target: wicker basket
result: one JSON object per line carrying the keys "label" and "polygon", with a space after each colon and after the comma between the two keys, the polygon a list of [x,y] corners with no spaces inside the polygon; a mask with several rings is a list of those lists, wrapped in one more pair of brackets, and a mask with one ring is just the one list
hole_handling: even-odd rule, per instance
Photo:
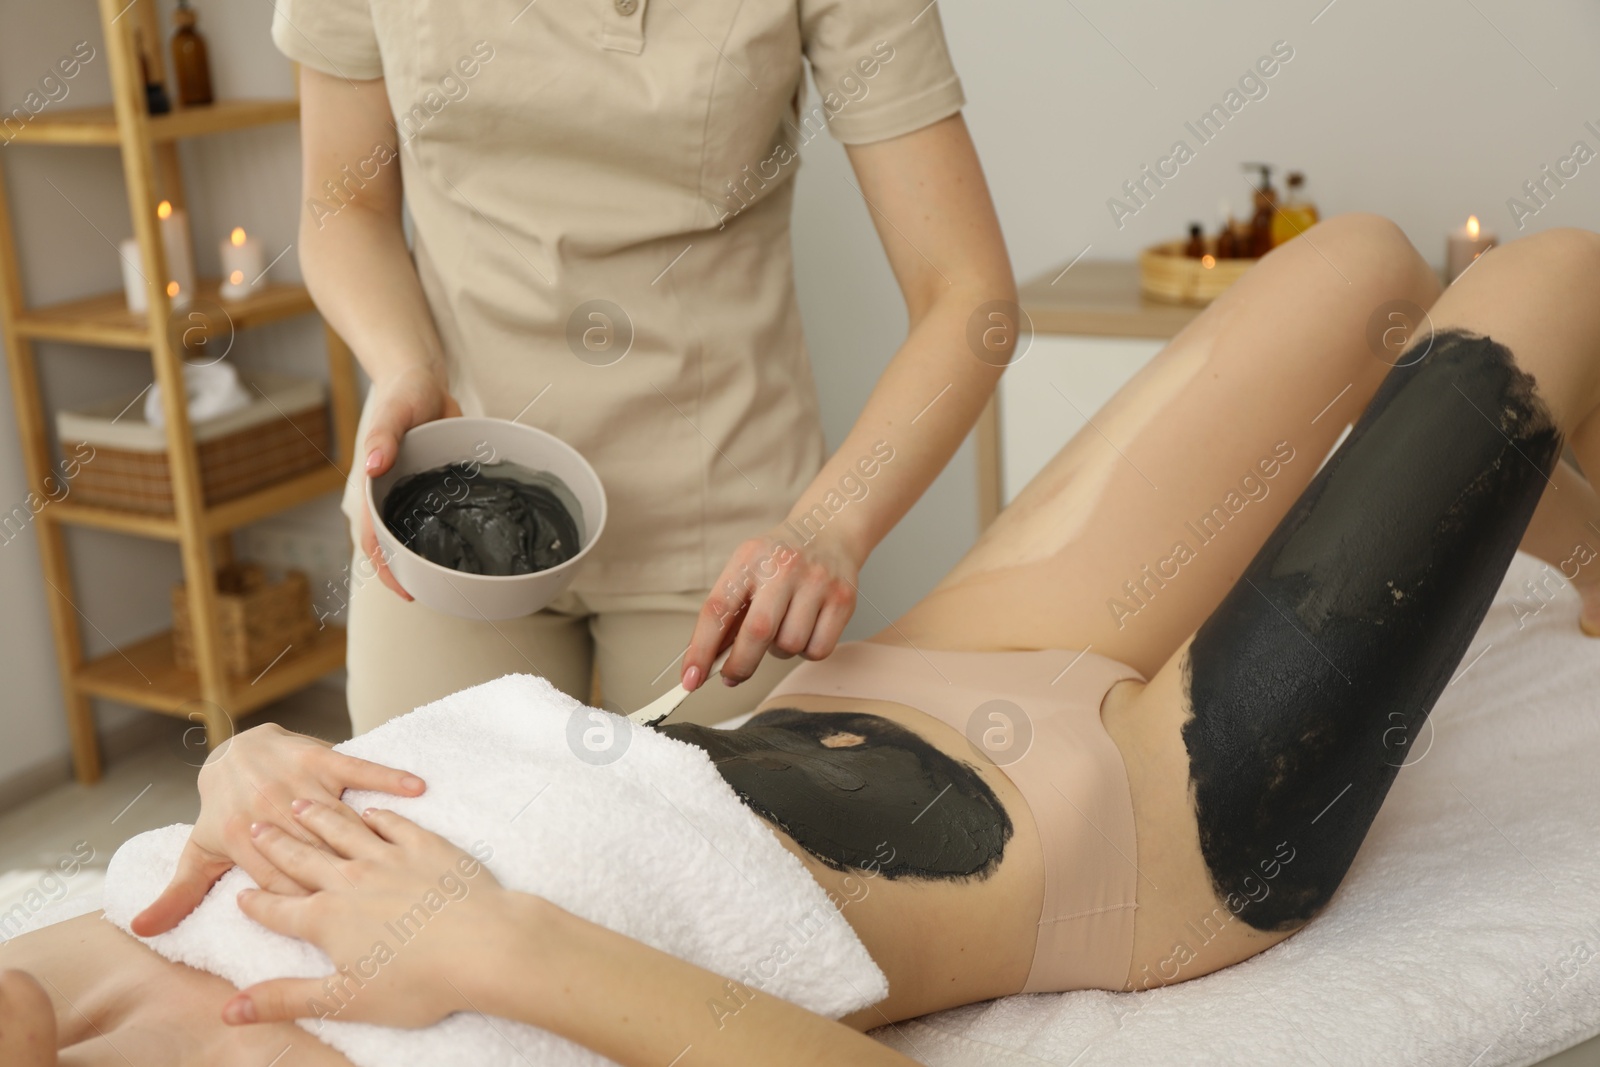
{"label": "wicker basket", "polygon": [[[205,503],[218,505],[325,463],[330,449],[329,415],[324,386],[318,381],[265,374],[253,376],[258,399],[241,410],[192,424]],[[145,422],[136,397],[119,397],[80,411],[59,411],[56,425],[64,453],[90,454],[72,481],[72,494],[81,502],[146,513],[171,515],[174,511],[173,491],[164,430]]]}
{"label": "wicker basket", "polygon": [[[1176,241],[1153,246],[1143,251],[1139,258],[1141,289],[1146,296],[1160,301],[1197,305],[1206,305],[1223,292],[1257,262],[1256,258],[1201,259],[1183,255],[1186,242]],[[1208,238],[1205,243],[1208,253],[1214,254],[1215,242]]]}
{"label": "wicker basket", "polygon": [[[289,571],[281,582],[269,582],[262,567],[252,563],[227,565],[219,570],[217,578],[221,644],[224,662],[230,674],[249,677],[265,669],[290,647],[307,639],[316,631],[308,580],[302,571]],[[192,631],[186,588],[182,583],[172,588],[171,600],[174,623],[174,652],[176,664],[183,669],[196,670]]]}

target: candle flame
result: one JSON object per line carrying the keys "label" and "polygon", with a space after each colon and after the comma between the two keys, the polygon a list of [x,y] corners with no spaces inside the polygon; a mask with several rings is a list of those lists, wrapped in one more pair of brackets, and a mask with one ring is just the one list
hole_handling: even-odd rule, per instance
{"label": "candle flame", "polygon": [[164,200],[159,203],[157,210],[158,218],[165,219],[171,216],[173,209],[170,201]]}
{"label": "candle flame", "polygon": [[243,276],[242,271],[236,270],[230,274],[229,280],[231,285],[241,285],[243,282]]}
{"label": "candle flame", "polygon": [[230,238],[232,245],[236,247],[242,246],[245,242],[247,238],[246,232],[243,228],[237,227],[232,230]]}
{"label": "candle flame", "polygon": [[1480,234],[1480,223],[1478,217],[1470,214],[1466,224],[1467,233],[1470,239],[1477,240]]}
{"label": "candle flame", "polygon": [[1204,254],[1201,258],[1201,263],[1204,269],[1212,269],[1215,265],[1215,259],[1213,255],[1209,254]]}
{"label": "candle flame", "polygon": [[176,297],[180,291],[180,287],[178,281],[170,281],[166,289],[168,297]]}

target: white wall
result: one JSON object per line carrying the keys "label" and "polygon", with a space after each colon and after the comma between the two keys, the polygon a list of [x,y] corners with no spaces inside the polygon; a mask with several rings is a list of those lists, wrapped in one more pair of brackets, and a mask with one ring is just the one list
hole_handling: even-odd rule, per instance
{"label": "white wall", "polygon": [[[1506,241],[1518,233],[1504,201],[1582,140],[1599,153],[1600,130],[1600,7],[1588,0],[1557,0],[1531,9],[1507,0],[1334,0],[1246,0],[1192,5],[1168,0],[982,3],[978,0],[943,0],[938,6],[968,100],[965,115],[984,164],[1020,282],[1064,265],[1088,246],[1088,258],[1132,259],[1143,246],[1183,235],[1192,220],[1213,231],[1221,198],[1243,216],[1251,200],[1241,161],[1266,161],[1303,170],[1322,212],[1375,211],[1394,218],[1429,260],[1443,263],[1444,234],[1474,212]],[[840,441],[905,328],[899,298],[859,197],[840,179],[849,169],[841,147],[818,137],[805,150],[795,222],[800,295],[831,444]],[[930,492],[869,563],[862,590],[890,618],[911,605],[969,546],[976,533],[974,460],[970,440]],[[1267,95],[1245,104],[1216,138],[1203,146],[1185,129],[1281,39],[1295,56],[1265,83]],[[1600,165],[1590,162],[1530,221],[1525,232],[1558,225],[1600,228]],[[1196,156],[1119,229],[1106,202],[1182,137]],[[859,637],[884,625],[883,615],[862,604],[850,633]]]}
{"label": "white wall", "polygon": [[[1442,259],[1443,234],[1474,211],[1506,239],[1517,232],[1504,201],[1581,139],[1598,151],[1600,79],[1592,59],[1600,39],[1600,10],[1588,0],[1556,0],[1531,10],[1505,0],[1355,0],[1189,4],[1103,0],[997,4],[947,0],[939,6],[968,97],[967,119],[981,152],[1020,279],[1063,263],[1089,245],[1092,258],[1131,258],[1142,246],[1180,234],[1191,219],[1212,225],[1220,197],[1242,212],[1250,194],[1237,163],[1258,158],[1304,169],[1323,212],[1371,209],[1394,217],[1430,259]],[[841,148],[822,138],[808,146],[797,199],[795,240],[802,304],[830,441],[839,442],[904,331],[904,312],[863,205],[840,177],[848,171]],[[59,300],[117,286],[117,261],[94,227],[116,241],[131,231],[114,152],[11,147],[4,151],[31,301]],[[29,536],[0,547],[0,677],[6,684],[0,778],[66,750],[36,550]],[[215,267],[210,239],[236,223],[261,233],[272,256],[293,239],[297,163],[292,128],[248,132],[185,147],[200,265]],[[973,456],[969,445],[868,565],[854,634],[869,632],[911,604],[975,537]],[[76,575],[93,651],[166,626],[165,591],[179,571],[169,546],[74,530]],[[1296,55],[1165,188],[1119,230],[1105,205],[1125,181],[1169,151],[1184,129],[1279,39]],[[80,40],[101,41],[93,4],[8,4],[0,18],[0,107],[10,110],[53,60]],[[288,67],[265,38],[271,7],[197,0],[220,95],[278,95],[288,91]],[[143,387],[149,362],[136,354],[44,346],[42,357],[52,407]],[[300,368],[321,359],[314,324],[296,323],[245,336],[238,358]],[[1600,225],[1600,161],[1585,167],[1527,227]],[[8,403],[0,412],[0,504],[7,508],[27,492]],[[107,100],[103,55],[73,85],[72,105]],[[330,538],[340,534],[335,510],[319,505],[286,521]],[[273,273],[284,280],[297,277],[292,252]]]}

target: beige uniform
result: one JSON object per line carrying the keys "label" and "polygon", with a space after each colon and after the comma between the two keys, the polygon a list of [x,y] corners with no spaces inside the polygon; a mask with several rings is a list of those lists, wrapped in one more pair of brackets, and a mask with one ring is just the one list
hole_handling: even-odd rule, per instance
{"label": "beige uniform", "polygon": [[[415,265],[445,349],[452,391],[466,413],[517,419],[561,436],[595,465],[609,494],[608,528],[566,595],[541,614],[496,625],[446,617],[401,600],[374,581],[353,581],[349,666],[352,716],[359,731],[450,691],[511,671],[537,671],[582,698],[596,661],[607,702],[628,709],[675,682],[698,607],[737,543],[781,521],[825,458],[818,412],[794,290],[789,224],[800,147],[826,130],[846,144],[893,138],[955,113],[964,103],[934,5],[911,0],[277,0],[272,38],[291,59],[337,77],[384,80],[401,144],[397,159],[383,146],[351,146],[351,162],[309,193],[311,214],[329,228],[362,183],[398,165],[414,230]],[[782,669],[771,664],[725,706],[749,708]],[[345,492],[344,509],[354,519],[364,501],[358,474]],[[806,100],[801,57],[810,63],[821,99]]]}

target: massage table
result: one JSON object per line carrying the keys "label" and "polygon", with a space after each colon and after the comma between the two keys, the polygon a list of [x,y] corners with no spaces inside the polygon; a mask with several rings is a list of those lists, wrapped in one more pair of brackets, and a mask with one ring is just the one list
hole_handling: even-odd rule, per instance
{"label": "massage table", "polygon": [[[1600,641],[1580,634],[1573,591],[1532,593],[1555,587],[1541,561],[1517,555],[1484,624],[1418,740],[1344,883],[1325,912],[1296,936],[1248,961],[1200,979],[1145,993],[1082,992],[1017,996],[960,1008],[877,1029],[872,1035],[929,1067],[1091,1067],[1095,1065],[1372,1064],[1388,1067],[1566,1067],[1599,1061],[1600,980]],[[98,907],[98,882],[86,872],[71,882],[71,895],[38,917],[52,922]],[[37,878],[0,879],[0,914],[9,908],[5,888],[36,884]]]}

